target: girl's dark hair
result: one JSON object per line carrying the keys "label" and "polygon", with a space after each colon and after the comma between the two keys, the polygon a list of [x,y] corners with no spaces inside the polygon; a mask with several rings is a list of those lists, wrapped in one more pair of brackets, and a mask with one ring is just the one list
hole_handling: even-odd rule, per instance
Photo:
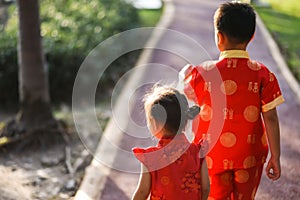
{"label": "girl's dark hair", "polygon": [[214,24],[216,29],[221,32],[227,35],[227,36],[232,42],[237,44],[242,43],[249,42],[253,36],[255,31],[256,21],[256,15],[253,8],[249,4],[245,3],[232,2],[230,3],[225,3],[220,6],[216,12],[214,18]]}
{"label": "girl's dark hair", "polygon": [[164,123],[164,128],[168,131],[175,134],[181,132],[187,124],[187,120],[194,119],[197,114],[199,114],[200,110],[199,106],[194,106],[190,108],[189,107],[186,97],[177,90],[171,87],[159,85],[155,84],[152,89],[145,97],[145,112],[148,121],[151,117],[155,120],[159,122]]}

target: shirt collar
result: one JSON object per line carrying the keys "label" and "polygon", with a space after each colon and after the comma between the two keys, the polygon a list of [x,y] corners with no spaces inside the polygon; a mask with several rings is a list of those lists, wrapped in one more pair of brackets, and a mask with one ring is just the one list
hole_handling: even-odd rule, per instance
{"label": "shirt collar", "polygon": [[249,59],[249,55],[247,51],[241,50],[226,50],[228,51],[223,51],[220,53],[219,60],[221,60],[227,58],[245,58]]}
{"label": "shirt collar", "polygon": [[162,146],[163,147],[167,145],[172,141],[173,141],[172,144],[178,144],[176,143],[182,144],[188,142],[188,141],[184,133],[180,133],[182,134],[177,134],[174,136],[169,137],[160,139],[158,143],[158,146]]}

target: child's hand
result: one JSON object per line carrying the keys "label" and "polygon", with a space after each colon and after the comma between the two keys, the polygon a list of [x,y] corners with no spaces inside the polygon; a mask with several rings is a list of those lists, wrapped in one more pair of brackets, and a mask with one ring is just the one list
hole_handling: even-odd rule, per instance
{"label": "child's hand", "polygon": [[266,169],[266,173],[269,179],[272,179],[274,181],[280,178],[281,174],[281,170],[279,157],[278,159],[276,159],[272,157],[271,157],[269,161],[268,162]]}

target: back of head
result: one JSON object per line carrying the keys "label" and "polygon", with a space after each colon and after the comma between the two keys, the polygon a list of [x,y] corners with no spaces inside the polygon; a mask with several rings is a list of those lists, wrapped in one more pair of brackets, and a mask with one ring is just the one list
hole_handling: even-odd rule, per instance
{"label": "back of head", "polygon": [[187,100],[185,96],[175,89],[167,86],[155,85],[149,93],[145,97],[145,110],[147,121],[151,118],[161,123],[164,123],[164,129],[170,132],[175,134],[177,133],[181,133],[182,130],[186,125],[188,119],[193,119],[199,112],[199,107],[195,109],[195,108],[190,109]]}
{"label": "back of head", "polygon": [[244,43],[248,43],[254,35],[256,23],[256,15],[254,10],[249,4],[245,3],[232,2],[230,3],[225,3],[220,6],[216,12],[214,17],[214,21],[215,29],[220,32],[224,33],[229,38],[231,42],[237,44]]}

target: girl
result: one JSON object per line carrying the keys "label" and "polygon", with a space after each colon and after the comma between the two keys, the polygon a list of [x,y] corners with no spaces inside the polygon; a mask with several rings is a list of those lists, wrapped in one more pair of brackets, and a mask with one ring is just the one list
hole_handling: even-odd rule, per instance
{"label": "girl", "polygon": [[200,149],[202,141],[197,144],[190,143],[187,139],[183,131],[187,123],[187,119],[193,119],[199,113],[200,108],[196,106],[189,108],[186,97],[175,89],[165,86],[161,86],[155,85],[152,89],[150,93],[146,95],[144,105],[148,128],[153,136],[159,139],[157,146],[144,149],[138,148],[133,149],[134,154],[141,163],[141,170],[140,179],[136,190],[133,196],[132,200],[143,200],[148,199],[149,195],[151,200],[180,200],[184,199],[197,200],[207,199],[209,191],[209,183],[207,165],[203,155],[200,156]]}

